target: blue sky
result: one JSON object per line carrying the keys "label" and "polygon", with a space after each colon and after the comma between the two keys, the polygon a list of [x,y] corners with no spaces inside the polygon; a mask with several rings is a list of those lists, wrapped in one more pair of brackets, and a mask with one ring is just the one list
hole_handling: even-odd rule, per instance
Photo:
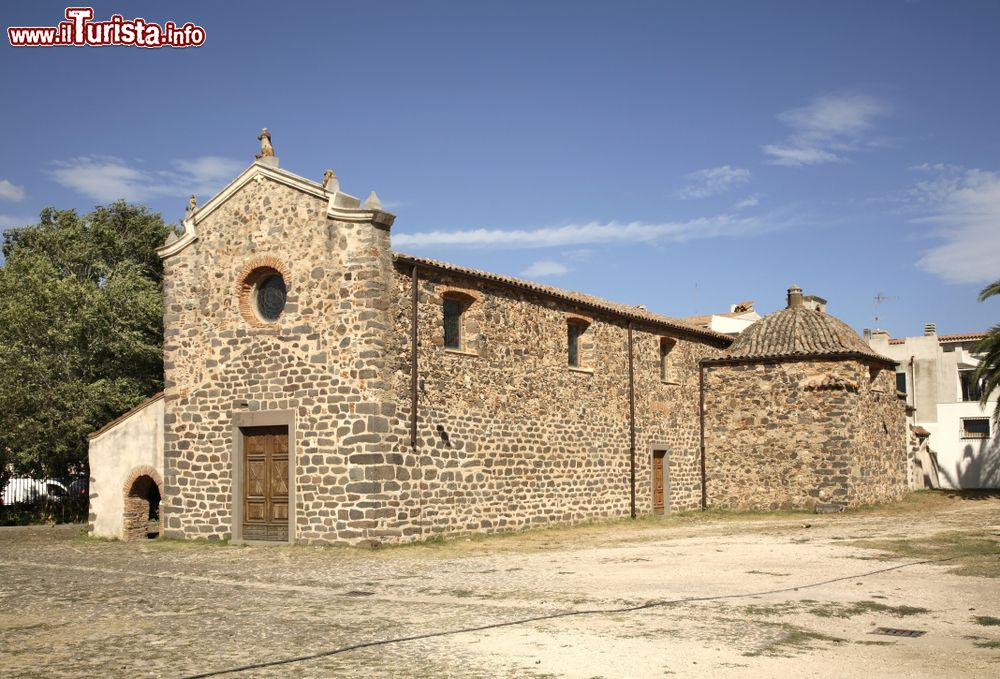
{"label": "blue sky", "polygon": [[[0,45],[3,139],[0,161],[0,227],[33,222],[42,206],[87,210],[120,197],[146,204],[176,222],[191,191],[203,202],[254,159],[260,127],[268,127],[283,168],[319,181],[327,166],[335,169],[344,190],[364,198],[372,188],[397,218],[393,231],[395,249],[577,290],[679,316],[728,310],[730,304],[749,299],[764,313],[783,307],[785,290],[792,282],[829,300],[829,311],[859,329],[878,323],[896,336],[919,334],[925,322],[937,322],[939,332],[982,331],[1000,318],[999,302],[976,303],[978,289],[1000,276],[1000,2],[882,0],[863,2],[537,2],[95,3],[97,20],[116,13],[160,23],[193,21],[208,32],[204,47],[181,50],[119,47],[27,49]],[[34,1],[2,5],[3,27],[58,24],[66,4]],[[890,298],[875,309],[877,293]]]}

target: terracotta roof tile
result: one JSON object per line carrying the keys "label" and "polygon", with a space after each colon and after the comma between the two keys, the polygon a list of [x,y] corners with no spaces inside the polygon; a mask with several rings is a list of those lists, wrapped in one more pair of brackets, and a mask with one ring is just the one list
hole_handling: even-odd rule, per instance
{"label": "terracotta roof tile", "polygon": [[458,266],[434,260],[395,252],[394,259],[398,262],[418,265],[460,275],[471,276],[532,292],[632,319],[642,321],[682,333],[706,338],[721,346],[727,346],[733,341],[731,336],[702,328],[684,320],[654,313],[638,307],[615,303],[604,299],[582,293],[565,290],[488,272]]}
{"label": "terracotta roof tile", "polygon": [[[955,334],[937,335],[938,341],[949,342],[974,341],[979,341],[985,337],[987,333],[959,333]],[[887,341],[891,345],[904,345],[907,338],[892,338]]]}
{"label": "terracotta roof tile", "polygon": [[961,333],[955,334],[938,335],[938,341],[970,341],[975,340],[977,341],[983,339],[986,335],[986,333]]}
{"label": "terracotta roof tile", "polygon": [[761,358],[807,356],[836,356],[857,355],[870,357],[886,363],[896,363],[891,359],[876,353],[850,326],[827,313],[805,307],[783,309],[769,315],[745,329],[736,339],[726,354],[725,358]]}

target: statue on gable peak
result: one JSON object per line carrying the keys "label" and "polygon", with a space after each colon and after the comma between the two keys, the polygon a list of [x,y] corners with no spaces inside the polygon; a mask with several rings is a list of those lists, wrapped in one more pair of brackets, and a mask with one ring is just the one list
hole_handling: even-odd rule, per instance
{"label": "statue on gable peak", "polygon": [[262,128],[261,134],[257,138],[260,142],[261,148],[260,153],[256,155],[257,160],[263,157],[274,157],[275,155],[274,149],[271,140],[271,136],[267,128]]}

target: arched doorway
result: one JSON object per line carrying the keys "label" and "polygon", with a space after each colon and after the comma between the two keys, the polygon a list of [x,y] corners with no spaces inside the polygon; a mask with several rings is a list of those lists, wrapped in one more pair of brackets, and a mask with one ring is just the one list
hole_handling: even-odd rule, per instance
{"label": "arched doorway", "polygon": [[160,475],[152,467],[141,467],[133,470],[123,487],[124,499],[123,526],[123,537],[124,541],[140,540],[157,537],[161,531],[162,520],[160,515],[161,485]]}

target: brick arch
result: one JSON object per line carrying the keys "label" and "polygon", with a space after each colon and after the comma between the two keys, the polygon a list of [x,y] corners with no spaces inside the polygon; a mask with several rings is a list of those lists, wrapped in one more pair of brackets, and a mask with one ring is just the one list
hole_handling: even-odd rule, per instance
{"label": "brick arch", "polygon": [[481,293],[472,288],[461,287],[452,285],[438,285],[436,289],[437,293],[442,299],[447,298],[460,299],[471,307],[473,305],[481,302]]}
{"label": "brick arch", "polygon": [[[144,465],[135,468],[131,471],[122,487],[124,503],[123,518],[123,537],[125,541],[141,540],[146,538],[149,532],[148,527],[151,497],[162,497],[161,492],[163,485],[162,478],[159,472],[151,466]],[[162,532],[162,514],[159,514],[159,523],[156,533]]]}
{"label": "brick arch", "polygon": [[282,260],[270,255],[260,255],[247,262],[241,270],[236,279],[236,292],[240,314],[249,324],[255,327],[265,327],[270,324],[259,317],[254,310],[253,299],[253,292],[255,285],[268,275],[276,273],[281,275],[285,283],[286,291],[291,291],[291,270]]}

